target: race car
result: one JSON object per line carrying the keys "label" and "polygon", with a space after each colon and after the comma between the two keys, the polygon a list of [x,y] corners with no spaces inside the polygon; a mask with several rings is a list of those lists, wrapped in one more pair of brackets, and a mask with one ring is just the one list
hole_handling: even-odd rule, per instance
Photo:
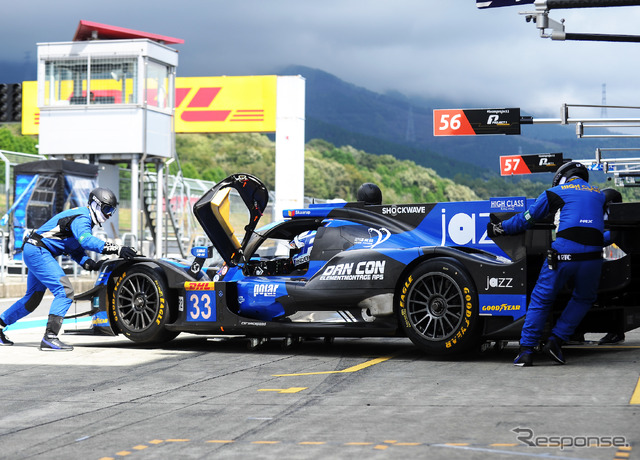
{"label": "race car", "polygon": [[[193,211],[213,246],[192,248],[192,262],[137,257],[130,261],[118,259],[104,263],[93,289],[75,298],[92,300],[92,333],[121,334],[138,343],[158,344],[171,340],[180,333],[245,336],[257,344],[266,339],[282,338],[290,342],[313,337],[407,337],[420,349],[430,354],[444,355],[468,352],[490,344],[519,339],[527,302],[552,239],[553,222],[542,222],[521,235],[488,238],[486,228],[492,213],[503,220],[527,208],[533,201],[524,197],[494,198],[484,201],[387,205],[362,202],[313,204],[306,208],[286,210],[282,219],[257,228],[268,201],[268,191],[259,179],[249,174],[233,174],[210,189],[194,204]],[[626,331],[640,326],[638,265],[633,258],[639,249],[640,203],[612,203],[607,224],[619,246],[627,253],[621,258],[605,260],[598,300],[579,328],[583,332],[607,332],[616,327]],[[230,211],[230,195],[237,192],[248,211],[242,239],[237,238]],[[569,290],[559,297],[553,313],[558,315],[568,299]],[[205,268],[207,258],[220,257],[220,263]]]}

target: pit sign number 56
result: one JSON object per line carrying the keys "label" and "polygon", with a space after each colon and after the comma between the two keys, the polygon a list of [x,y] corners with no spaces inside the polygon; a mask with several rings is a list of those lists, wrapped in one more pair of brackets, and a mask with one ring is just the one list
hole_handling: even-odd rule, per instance
{"label": "pit sign number 56", "polygon": [[476,135],[462,109],[437,109],[433,111],[434,115],[434,136],[468,135]]}

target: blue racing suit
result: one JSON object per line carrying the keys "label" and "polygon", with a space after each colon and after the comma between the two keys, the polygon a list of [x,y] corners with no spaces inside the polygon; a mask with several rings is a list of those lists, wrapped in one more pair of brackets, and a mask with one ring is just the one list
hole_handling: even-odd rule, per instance
{"label": "blue racing suit", "polygon": [[102,253],[105,246],[104,241],[92,235],[92,229],[94,225],[89,207],[70,209],[57,214],[25,239],[23,246],[23,260],[28,268],[27,287],[26,294],[0,315],[0,319],[6,325],[12,324],[35,310],[40,303],[47,287],[55,297],[50,308],[50,315],[64,317],[72,303],[74,292],[69,279],[57,262],[55,258],[61,255],[68,255],[82,266],[90,258],[86,255],[85,250]]}
{"label": "blue racing suit", "polygon": [[[515,234],[524,231],[535,222],[560,211],[555,240],[551,245],[559,254],[557,268],[550,269],[548,263],[544,262],[531,296],[522,331],[520,345],[530,347],[537,346],[541,338],[544,326],[558,292],[571,279],[574,284],[572,296],[552,330],[552,334],[564,341],[568,340],[596,299],[602,266],[602,249],[608,242],[609,232],[604,233],[604,216],[605,196],[598,188],[577,177],[572,177],[565,183],[551,188],[542,193],[528,210],[502,222],[502,226],[506,234]],[[562,261],[571,257],[574,261]]]}

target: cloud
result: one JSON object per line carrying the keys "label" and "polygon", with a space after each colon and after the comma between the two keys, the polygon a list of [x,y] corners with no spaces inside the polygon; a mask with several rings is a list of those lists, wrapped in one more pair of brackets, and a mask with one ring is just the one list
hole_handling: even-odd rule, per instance
{"label": "cloud", "polygon": [[[180,52],[179,75],[188,76],[260,74],[293,64],[319,68],[357,85],[379,92],[396,90],[411,96],[435,97],[475,106],[516,106],[540,116],[555,116],[563,102],[600,104],[602,96],[602,84],[606,84],[608,104],[640,105],[640,97],[636,82],[640,64],[636,58],[640,44],[553,41],[541,38],[534,24],[525,22],[519,11],[534,9],[532,5],[517,7],[478,10],[472,1],[417,0],[327,0],[316,2],[294,0],[184,1],[162,0],[113,1],[106,3],[65,0],[57,2],[33,0],[28,2],[16,2],[5,10],[0,37],[5,44],[0,61],[24,61],[28,52],[34,61],[37,42],[71,41],[79,20],[83,19],[182,38],[186,44],[175,46]],[[575,10],[553,10],[549,16],[558,21],[565,17],[567,32],[640,34],[640,6]]]}

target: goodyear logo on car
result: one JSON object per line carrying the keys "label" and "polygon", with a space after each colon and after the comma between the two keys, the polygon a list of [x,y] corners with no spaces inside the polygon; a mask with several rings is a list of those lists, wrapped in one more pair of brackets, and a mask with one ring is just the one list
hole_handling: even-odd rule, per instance
{"label": "goodyear logo on car", "polygon": [[94,314],[92,318],[91,323],[94,327],[109,327],[110,323],[108,315],[106,311],[100,311],[95,314]]}
{"label": "goodyear logo on car", "polygon": [[521,309],[521,305],[512,305],[504,303],[499,305],[483,305],[481,309],[483,313],[484,312],[499,312],[514,311],[518,311]]}
{"label": "goodyear logo on car", "polygon": [[510,197],[506,198],[490,198],[490,207],[492,212],[523,212],[526,208],[526,197]]}
{"label": "goodyear logo on car", "polygon": [[479,310],[479,314],[485,316],[511,316],[516,319],[524,315],[526,310],[526,295],[510,295],[488,294],[486,295],[479,295],[480,306]]}

